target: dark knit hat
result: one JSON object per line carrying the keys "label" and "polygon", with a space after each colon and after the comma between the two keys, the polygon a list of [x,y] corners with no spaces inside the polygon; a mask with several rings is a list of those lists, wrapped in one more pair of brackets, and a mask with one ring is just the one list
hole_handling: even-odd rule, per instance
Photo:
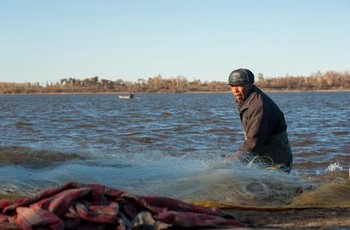
{"label": "dark knit hat", "polygon": [[228,84],[231,85],[245,85],[250,83],[254,83],[254,75],[250,70],[241,68],[231,72],[228,79]]}

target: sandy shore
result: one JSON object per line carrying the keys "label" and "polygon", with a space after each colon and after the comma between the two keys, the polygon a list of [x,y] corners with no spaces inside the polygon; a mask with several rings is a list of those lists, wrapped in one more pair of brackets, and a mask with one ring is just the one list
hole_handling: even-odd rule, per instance
{"label": "sandy shore", "polygon": [[262,211],[240,210],[224,210],[229,214],[233,215],[239,220],[247,224],[247,228],[266,229],[311,229],[309,228],[318,229],[350,229],[350,208],[315,208],[311,209],[309,208],[307,209],[294,209],[283,211]]}

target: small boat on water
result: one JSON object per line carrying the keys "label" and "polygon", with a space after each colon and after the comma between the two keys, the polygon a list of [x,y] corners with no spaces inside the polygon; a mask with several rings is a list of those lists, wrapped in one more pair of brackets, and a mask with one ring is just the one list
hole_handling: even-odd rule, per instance
{"label": "small boat on water", "polygon": [[130,93],[132,94],[125,96],[127,95],[119,95],[118,97],[122,99],[133,99],[135,97],[134,94]]}

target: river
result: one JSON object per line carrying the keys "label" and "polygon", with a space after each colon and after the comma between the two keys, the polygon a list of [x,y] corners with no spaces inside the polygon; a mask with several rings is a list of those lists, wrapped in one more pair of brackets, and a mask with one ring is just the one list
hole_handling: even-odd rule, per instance
{"label": "river", "polygon": [[[84,183],[100,183],[140,194],[152,193],[174,197],[199,196],[203,190],[211,191],[216,182],[228,180],[227,176],[234,175],[244,180],[244,176],[251,178],[257,175],[263,176],[262,171],[245,172],[240,166],[226,164],[224,156],[233,152],[243,143],[243,133],[235,103],[230,93],[198,93],[196,94],[137,94],[134,99],[121,99],[115,94],[33,95],[0,95],[0,192],[5,193],[17,193],[30,194],[47,187],[70,181],[78,181]],[[350,92],[270,92],[269,94],[284,112],[294,156],[294,165],[291,174],[287,176],[276,175],[275,177],[294,181],[326,174],[331,165],[336,170],[348,170],[350,163]],[[208,199],[207,195],[202,198]]]}

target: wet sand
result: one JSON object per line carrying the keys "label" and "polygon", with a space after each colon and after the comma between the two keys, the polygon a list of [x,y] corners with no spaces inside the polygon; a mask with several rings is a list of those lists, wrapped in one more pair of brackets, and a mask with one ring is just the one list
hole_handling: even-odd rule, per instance
{"label": "wet sand", "polygon": [[307,209],[294,209],[282,211],[262,211],[240,210],[224,210],[229,214],[233,215],[239,220],[246,223],[246,228],[267,229],[311,229],[309,228],[318,229],[350,229],[350,208],[315,208],[311,209],[309,208]]}

